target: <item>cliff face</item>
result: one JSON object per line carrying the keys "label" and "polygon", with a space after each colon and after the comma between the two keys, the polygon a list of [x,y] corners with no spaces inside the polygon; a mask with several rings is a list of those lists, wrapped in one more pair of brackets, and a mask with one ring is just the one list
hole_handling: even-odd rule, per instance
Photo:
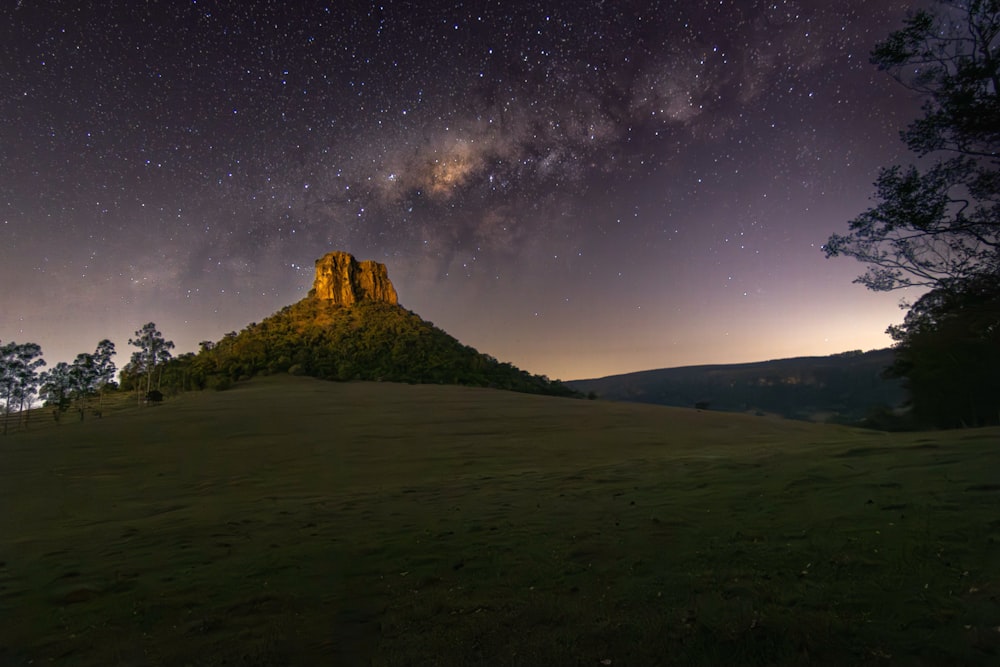
{"label": "cliff face", "polygon": [[336,250],[315,261],[315,278],[311,294],[314,298],[330,301],[338,305],[348,306],[361,301],[373,301],[397,304],[398,300],[396,292],[389,278],[384,264],[369,260],[359,262],[349,253]]}

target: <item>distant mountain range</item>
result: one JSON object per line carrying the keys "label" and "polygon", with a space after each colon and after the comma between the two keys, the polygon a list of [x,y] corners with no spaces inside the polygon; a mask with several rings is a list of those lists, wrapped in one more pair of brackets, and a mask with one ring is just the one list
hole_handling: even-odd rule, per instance
{"label": "distant mountain range", "polygon": [[901,380],[883,379],[883,371],[894,361],[891,348],[867,352],[857,351],[822,357],[803,357],[739,364],[694,366],[653,370],[565,382],[571,388],[604,399],[726,411],[777,415],[800,420],[858,423],[877,409],[898,409],[907,398]]}

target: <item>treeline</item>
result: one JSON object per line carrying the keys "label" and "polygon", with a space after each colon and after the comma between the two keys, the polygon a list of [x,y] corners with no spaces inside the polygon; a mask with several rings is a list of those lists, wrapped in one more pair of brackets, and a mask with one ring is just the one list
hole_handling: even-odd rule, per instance
{"label": "treeline", "polygon": [[[172,356],[173,344],[150,322],[138,329],[128,343],[135,348],[129,362],[118,372],[114,363],[115,345],[109,340],[100,341],[93,353],[81,353],[69,364],[62,362],[47,370],[39,344],[10,342],[0,346],[0,403],[4,435],[11,425],[26,427],[31,407],[41,401],[58,415],[74,408],[82,419],[89,412],[100,416],[107,391],[132,391],[139,404],[183,391],[229,388],[233,383],[262,374],[288,373],[338,381],[354,380],[452,384],[487,387],[531,393],[580,397],[582,393],[557,381],[530,374],[465,345],[413,313],[395,305],[366,301],[347,308],[309,297],[216,342],[202,341],[199,352]],[[1000,365],[1000,282],[983,280],[957,292],[932,291],[916,303],[902,326],[890,332],[898,339],[888,377],[903,379],[910,409],[904,416],[887,411],[864,423],[877,428],[947,428],[1000,423],[1000,390],[995,371]],[[832,401],[810,400],[811,381],[789,383],[786,377],[802,377],[801,369],[774,374],[741,384],[733,373],[702,377],[703,386],[681,374],[705,369],[672,369],[576,383],[577,390],[595,390],[606,397],[680,405],[702,404],[713,409],[742,409],[748,405],[763,406],[762,394],[813,409]],[[855,352],[834,359],[836,368],[822,374],[817,386],[840,397],[836,402],[840,409],[884,388],[874,372],[860,376],[840,366],[867,365],[869,355]],[[683,394],[670,401],[671,373],[683,387]],[[782,360],[771,365],[786,365],[797,360]],[[642,376],[649,386],[630,380]],[[743,394],[729,396],[744,384]]]}
{"label": "treeline", "polygon": [[80,353],[71,365],[61,361],[48,371],[39,370],[46,365],[39,344],[11,342],[0,347],[0,394],[5,434],[12,420],[23,428],[33,405],[40,401],[57,415],[74,408],[82,420],[89,410],[99,416],[106,391],[134,392],[137,403],[160,401],[164,395],[185,391],[229,388],[233,383],[262,374],[288,373],[338,381],[354,380],[452,384],[487,387],[530,393],[575,397],[581,395],[560,382],[526,372],[465,345],[410,311],[387,303],[363,302],[347,308],[309,297],[216,342],[202,341],[199,352],[173,356],[174,342],[166,340],[153,321],[142,326],[128,342],[135,348],[129,362],[118,372],[114,363],[115,345],[109,340],[101,340],[93,353]]}
{"label": "treeline", "polygon": [[41,383],[39,369],[45,365],[40,346],[34,343],[19,344],[14,341],[0,346],[0,400],[3,404],[3,435],[7,434],[12,412],[16,410],[19,416],[19,422],[27,417],[25,409],[30,407],[38,393]]}
{"label": "treeline", "polygon": [[167,389],[226,389],[234,382],[262,374],[288,373],[338,381],[356,380],[451,384],[488,387],[538,394],[577,396],[577,392],[556,381],[528,373],[465,345],[415,314],[398,306],[379,302],[362,302],[346,308],[311,297],[283,309],[259,323],[252,323],[240,332],[230,332],[217,342],[203,341],[198,353],[181,355],[164,366],[162,384]]}
{"label": "treeline", "polygon": [[41,347],[35,343],[10,343],[0,346],[0,401],[3,407],[3,434],[7,435],[12,420],[21,428],[26,427],[31,408],[37,399],[56,410],[56,415],[76,406],[82,420],[90,403],[95,397],[100,407],[105,391],[117,388],[113,380],[116,370],[112,357],[116,354],[114,344],[106,339],[99,342],[94,353],[79,353],[71,365],[61,361],[48,371],[40,371],[46,366]]}
{"label": "treeline", "polygon": [[[10,342],[0,347],[0,403],[3,420],[2,432],[6,436],[12,422],[19,428],[25,428],[33,406],[40,401],[44,407],[52,408],[56,418],[74,408],[82,421],[88,411],[100,417],[106,392],[122,390],[135,390],[138,401],[154,399],[158,395],[164,369],[172,359],[173,343],[164,339],[154,323],[150,322],[135,332],[135,338],[128,341],[135,349],[129,362],[120,372],[121,385],[115,382],[117,368],[113,360],[117,353],[115,344],[108,339],[100,340],[93,353],[79,353],[72,363],[60,362],[50,369],[42,371],[46,364],[39,344]],[[153,390],[153,377],[158,386]]]}

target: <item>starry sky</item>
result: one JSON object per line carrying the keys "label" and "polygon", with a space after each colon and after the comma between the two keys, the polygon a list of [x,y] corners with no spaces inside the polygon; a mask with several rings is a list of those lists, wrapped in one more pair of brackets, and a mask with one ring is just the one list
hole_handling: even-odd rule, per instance
{"label": "starry sky", "polygon": [[326,2],[262,0],[4,0],[0,19],[0,341],[39,342],[51,367],[110,338],[117,344],[119,368],[129,358],[128,337],[150,320],[185,353],[303,298],[311,287],[314,260],[335,249],[385,263],[402,304],[469,345],[531,372],[568,380],[670,366],[751,361],[888,346],[885,326],[902,321],[901,292],[875,294],[851,282],[864,268],[851,259],[825,259],[820,245],[869,205],[878,167],[910,159],[897,133],[919,112],[920,100],[868,63],[870,48],[898,26],[914,3],[898,0],[525,0],[403,0]]}

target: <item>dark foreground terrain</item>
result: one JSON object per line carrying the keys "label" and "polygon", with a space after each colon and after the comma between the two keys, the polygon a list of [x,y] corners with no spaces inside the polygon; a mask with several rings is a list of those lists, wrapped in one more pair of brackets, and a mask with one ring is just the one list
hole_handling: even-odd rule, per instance
{"label": "dark foreground terrain", "polygon": [[258,380],[226,392],[190,393],[156,407],[116,412],[83,423],[37,424],[0,442],[0,665],[652,665],[996,665],[1000,658],[1000,429],[890,435],[832,426],[641,405],[572,400],[470,388],[363,383],[338,384],[285,376]]}

